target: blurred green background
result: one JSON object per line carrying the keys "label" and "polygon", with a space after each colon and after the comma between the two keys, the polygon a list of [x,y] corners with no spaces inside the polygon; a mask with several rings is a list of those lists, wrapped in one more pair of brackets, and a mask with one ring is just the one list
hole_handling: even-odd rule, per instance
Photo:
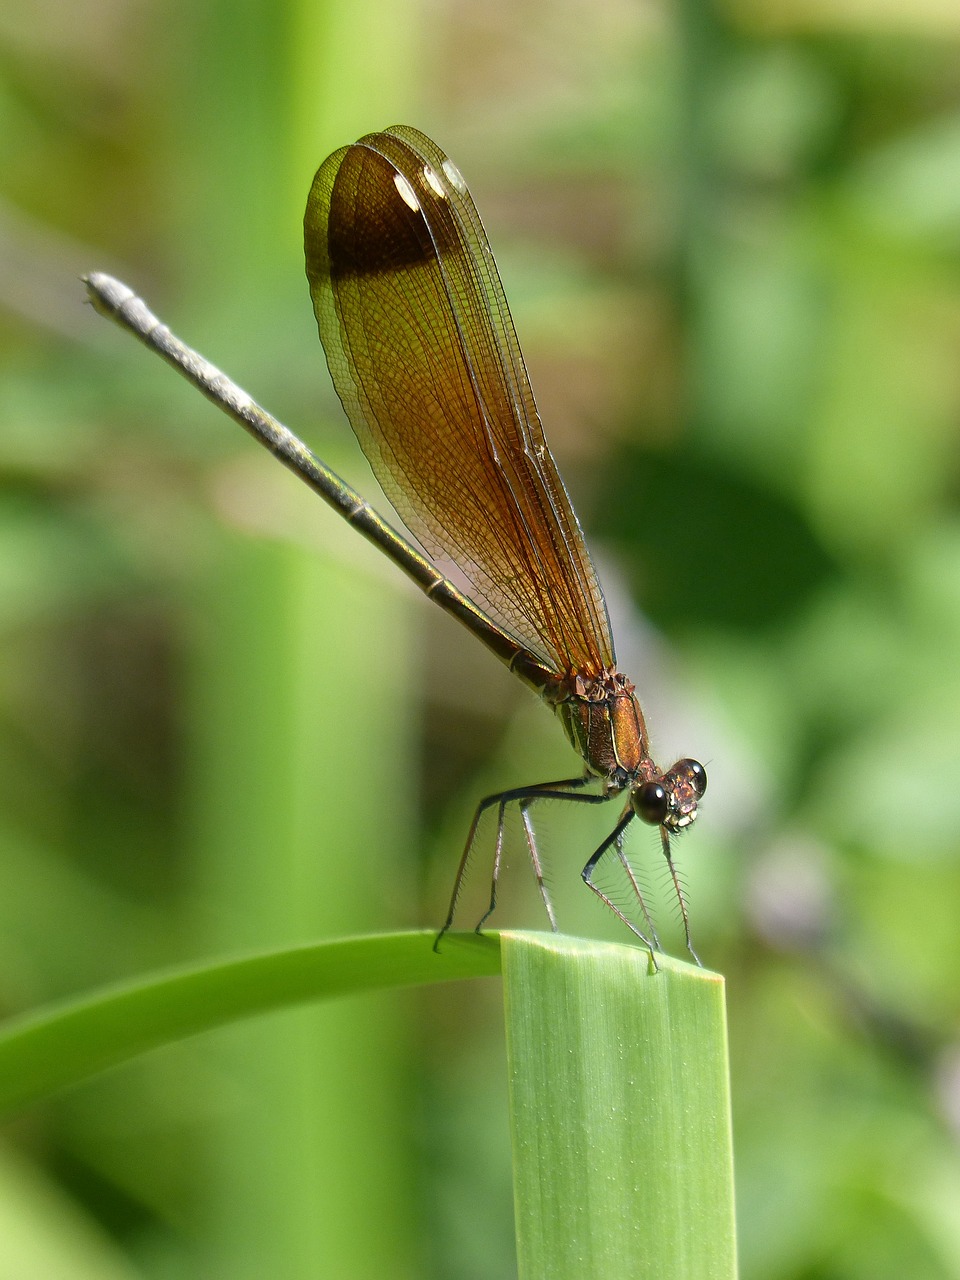
{"label": "blurred green background", "polygon": [[[695,754],[711,775],[700,824],[679,846],[700,954],[728,977],[743,1280],[960,1277],[960,668],[960,7],[948,0],[696,0],[277,2],[262,0],[7,0],[0,19],[0,1002],[6,1014],[169,962],[256,946],[439,921],[473,805],[483,792],[575,770],[557,724],[480,647],[172,373],[82,304],[81,272],[111,270],[371,497],[378,495],[328,385],[302,270],[299,220],[314,169],[329,151],[369,130],[407,120],[435,137],[468,178],[498,257],[552,446],[573,493],[609,594],[621,665],[637,682],[660,760]],[[509,1277],[514,1269],[499,989],[493,982],[270,1017],[155,1054],[7,1123],[0,1152],[0,1279]],[[610,816],[553,810],[540,819],[565,929],[620,937],[578,879]],[[633,838],[674,953],[680,948],[653,832]],[[520,848],[498,923],[541,924]]]}

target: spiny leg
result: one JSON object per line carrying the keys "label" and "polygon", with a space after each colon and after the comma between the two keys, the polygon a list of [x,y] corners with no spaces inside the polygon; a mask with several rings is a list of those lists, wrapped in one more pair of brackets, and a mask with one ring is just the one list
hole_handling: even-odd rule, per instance
{"label": "spiny leg", "polygon": [[[611,899],[592,881],[593,872],[611,845],[618,845],[627,827],[635,815],[632,808],[628,808],[619,821],[613,832],[607,837],[587,862],[582,871],[582,878],[587,885],[634,934],[640,938],[649,951],[654,968],[659,969],[654,951],[660,948],[638,928]],[[646,921],[650,919],[642,898],[637,887],[637,892]]]}
{"label": "spiny leg", "polygon": [[690,930],[688,910],[685,896],[671,855],[669,833],[666,827],[661,826],[660,831],[663,851],[680,908],[684,931],[687,950],[693,958],[698,966],[702,967],[702,962],[692,944]]}
{"label": "spiny leg", "polygon": [[497,833],[491,879],[490,899],[487,909],[476,924],[474,932],[480,934],[484,923],[493,913],[496,907],[500,871],[502,859],[504,830],[507,799],[501,796],[498,807]]}
{"label": "spiny leg", "polygon": [[498,854],[495,858],[494,873],[492,879],[490,905],[476,928],[478,932],[496,906],[497,882],[499,871],[499,845],[502,835],[503,815],[506,804],[515,801],[546,799],[574,800],[589,803],[603,803],[608,798],[604,795],[582,795],[572,794],[573,790],[587,785],[593,778],[588,774],[582,776],[507,790],[484,797],[477,806],[458,867],[447,916],[434,942],[434,951],[438,950],[442,939],[452,926],[465,879],[467,867],[482,817],[488,809],[496,805],[501,806],[501,815],[498,830]]}
{"label": "spiny leg", "polygon": [[624,832],[622,829],[614,842],[619,858],[633,889],[641,910],[644,920],[656,949],[662,950],[657,931],[644,899],[640,886],[632,867],[624,852],[623,845],[623,838]]}
{"label": "spiny leg", "polygon": [[490,805],[499,801],[499,795],[485,797],[479,804],[473,818],[457,870],[447,916],[433,943],[433,951],[438,953],[440,942],[452,926],[458,901],[461,893],[468,862],[482,815]]}
{"label": "spiny leg", "polygon": [[499,814],[497,840],[491,883],[491,895],[487,909],[475,927],[475,932],[479,934],[496,907],[499,876],[502,859],[502,847],[506,806],[510,802],[518,802],[528,842],[528,847],[543,901],[553,932],[557,931],[554,912],[544,883],[531,822],[526,811],[535,800],[547,798],[577,801],[591,803],[603,802],[607,797],[594,795],[584,796],[572,794],[573,789],[585,786],[592,780],[592,776],[587,774],[571,779],[564,779],[512,790],[490,798],[499,800]]}
{"label": "spiny leg", "polygon": [[539,890],[552,931],[556,933],[558,929],[555,913],[545,882],[536,844],[536,839],[532,821],[529,814],[529,807],[533,802],[532,798],[518,802],[526,837],[529,854],[534,870]]}

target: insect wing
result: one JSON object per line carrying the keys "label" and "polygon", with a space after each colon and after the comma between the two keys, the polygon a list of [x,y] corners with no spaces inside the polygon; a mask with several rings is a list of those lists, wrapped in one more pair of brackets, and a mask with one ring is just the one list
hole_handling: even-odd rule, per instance
{"label": "insect wing", "polygon": [[590,675],[614,664],[605,604],[578,522],[546,442],[495,263],[472,199],[455,165],[421,132],[402,126],[364,138],[330,157],[316,174],[304,219],[307,273],[321,337],[333,381],[359,441],[386,495],[431,558],[457,564],[479,608],[558,675],[574,670]]}

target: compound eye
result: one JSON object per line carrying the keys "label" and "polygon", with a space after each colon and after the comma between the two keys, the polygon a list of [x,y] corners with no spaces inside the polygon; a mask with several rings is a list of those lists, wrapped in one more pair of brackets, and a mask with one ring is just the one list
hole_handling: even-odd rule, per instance
{"label": "compound eye", "polygon": [[668,799],[666,790],[660,783],[650,781],[643,783],[632,795],[632,805],[636,813],[643,821],[652,825],[662,825],[666,818],[668,810]]}
{"label": "compound eye", "polygon": [[707,777],[705,767],[697,761],[689,758],[681,761],[676,771],[683,770],[688,776],[698,798],[704,795],[707,785]]}

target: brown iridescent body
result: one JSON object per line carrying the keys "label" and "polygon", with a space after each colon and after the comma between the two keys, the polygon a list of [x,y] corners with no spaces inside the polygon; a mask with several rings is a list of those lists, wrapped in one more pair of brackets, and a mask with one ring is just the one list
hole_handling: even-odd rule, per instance
{"label": "brown iridescent body", "polygon": [[620,672],[610,669],[593,678],[576,673],[558,682],[547,698],[553,706],[570,741],[592,773],[605,780],[610,791],[620,791],[638,776],[648,780],[657,775],[656,767],[650,759],[646,729],[642,713],[634,693],[634,685]]}
{"label": "brown iridescent body", "polygon": [[[546,442],[496,266],[475,207],[459,170],[431,140],[409,127],[399,126],[364,138],[329,157],[316,175],[304,218],[306,265],[319,331],[335,387],[374,472],[426,557],[371,529],[366,507],[351,518],[392,555],[437,604],[453,614],[552,707],[586,768],[580,776],[490,795],[480,803],[467,840],[443,933],[450,927],[482,814],[496,807],[498,820],[489,906],[478,929],[495,908],[507,805],[517,804],[550,924],[556,928],[529,811],[535,802],[549,797],[597,804],[623,792],[628,799],[615,829],[584,865],[585,882],[653,950],[658,938],[621,843],[634,815],[658,827],[690,944],[686,905],[671,857],[669,835],[692,824],[707,781],[702,765],[686,758],[664,773],[651,758],[645,722],[631,683],[617,668],[605,601],[574,510]],[[594,881],[594,869],[612,847],[634,888],[645,928],[640,928]],[[459,591],[435,565],[452,562],[469,585]]]}
{"label": "brown iridescent body", "polygon": [[[315,176],[304,220],[306,267],[314,309],[332,380],[368,461],[404,522],[427,554],[375,512],[366,501],[225,375],[178,339],[128,287],[99,272],[87,278],[91,300],[174,366],[404,571],[433,602],[457,619],[554,710],[585,767],[579,776],[507,790],[481,800],[470,828],[440,938],[451,927],[470,854],[484,813],[496,807],[498,819],[489,904],[477,930],[495,909],[507,807],[516,804],[548,919],[557,928],[529,811],[535,803],[549,798],[597,805],[624,793],[627,799],[615,827],[582,868],[583,881],[654,953],[658,937],[623,847],[623,837],[634,816],[658,828],[691,951],[687,906],[672,858],[670,836],[692,824],[707,783],[703,765],[686,757],[662,772],[650,755],[646,726],[631,682],[618,670],[605,601],[577,519],[543,433],[503,290],[479,216],[459,170],[430,139],[410,127],[400,126],[365,137],[328,157]],[[595,881],[593,873],[612,849],[635,894],[643,929]],[[460,589],[438,565],[453,564],[468,587]]]}

